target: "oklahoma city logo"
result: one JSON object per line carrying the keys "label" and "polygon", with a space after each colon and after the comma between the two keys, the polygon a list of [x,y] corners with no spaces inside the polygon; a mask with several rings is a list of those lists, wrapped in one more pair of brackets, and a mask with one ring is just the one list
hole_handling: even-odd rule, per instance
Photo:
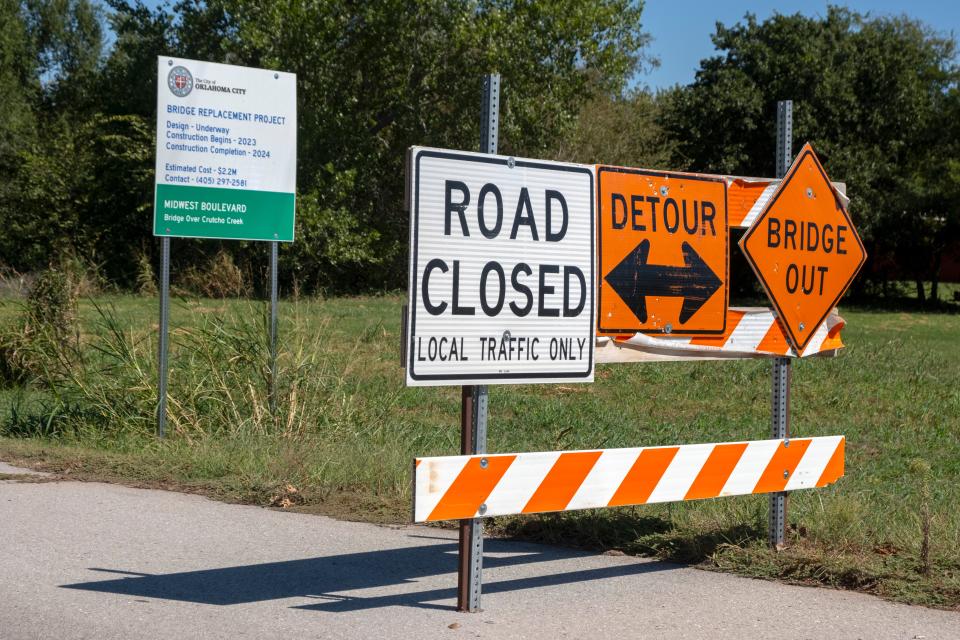
{"label": "oklahoma city logo", "polygon": [[168,86],[171,92],[176,96],[181,98],[186,96],[192,91],[194,84],[193,76],[189,70],[182,66],[176,66],[171,69],[168,75]]}

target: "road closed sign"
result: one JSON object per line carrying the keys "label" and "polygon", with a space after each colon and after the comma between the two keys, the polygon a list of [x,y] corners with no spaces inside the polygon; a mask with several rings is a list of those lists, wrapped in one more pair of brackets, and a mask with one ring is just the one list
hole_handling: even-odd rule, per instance
{"label": "road closed sign", "polygon": [[154,236],[277,241],[293,241],[296,173],[296,75],[288,73],[161,56],[158,61]]}
{"label": "road closed sign", "polygon": [[406,349],[406,380],[408,385],[592,382],[594,369],[594,169],[590,166],[416,147],[408,155],[408,204],[410,211],[410,255]]}
{"label": "road closed sign", "polygon": [[598,333],[637,333],[711,334],[724,332],[728,299],[728,225],[725,181],[722,177],[600,166],[597,170],[600,281],[598,323]]}
{"label": "road closed sign", "polygon": [[803,148],[765,207],[741,240],[741,247],[776,309],[780,322],[797,354],[801,355],[818,328],[843,295],[866,259],[865,250],[842,202],[809,142]]}

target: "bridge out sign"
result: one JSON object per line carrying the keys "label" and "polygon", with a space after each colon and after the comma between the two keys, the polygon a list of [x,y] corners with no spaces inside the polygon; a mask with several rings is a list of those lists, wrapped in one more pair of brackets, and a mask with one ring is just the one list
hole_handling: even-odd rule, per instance
{"label": "bridge out sign", "polygon": [[594,169],[590,166],[414,147],[408,155],[408,204],[410,211],[410,259],[406,375],[407,385],[590,382],[594,376]]}
{"label": "bridge out sign", "polygon": [[158,61],[157,134],[154,234],[160,236],[281,241],[293,241],[296,167],[296,78],[295,74],[159,56]]}
{"label": "bridge out sign", "polygon": [[819,327],[844,294],[867,258],[865,250],[843,203],[829,179],[809,142],[803,148],[757,219],[740,241],[741,247],[774,306],[785,332],[797,354],[801,355]]}

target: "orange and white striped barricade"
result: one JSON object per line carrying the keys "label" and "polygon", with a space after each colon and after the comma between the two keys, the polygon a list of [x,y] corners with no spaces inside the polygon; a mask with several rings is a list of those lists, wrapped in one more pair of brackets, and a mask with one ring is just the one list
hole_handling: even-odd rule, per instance
{"label": "orange and white striped barricade", "polygon": [[725,443],[577,451],[430,457],[416,459],[414,469],[414,522],[423,522],[517,514],[526,514],[680,501],[817,488],[832,484],[844,474],[844,436],[819,437]]}

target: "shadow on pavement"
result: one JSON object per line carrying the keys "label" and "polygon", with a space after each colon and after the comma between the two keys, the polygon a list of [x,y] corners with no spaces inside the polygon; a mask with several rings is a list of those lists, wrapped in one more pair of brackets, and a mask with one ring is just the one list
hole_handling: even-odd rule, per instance
{"label": "shadow on pavement", "polygon": [[[391,606],[410,606],[451,610],[454,605],[436,601],[455,600],[457,544],[453,542],[287,561],[155,575],[101,568],[91,570],[125,575],[117,579],[62,585],[63,588],[218,605],[230,605],[295,597],[316,598],[325,601],[294,608],[335,612],[344,612]],[[483,593],[496,593],[647,573],[677,567],[671,564],[655,562],[631,562],[608,567],[564,572],[485,583]],[[571,550],[488,539],[485,543],[484,565],[486,569],[579,558],[590,555]],[[421,578],[451,573],[451,588],[414,591],[402,586],[414,584]],[[364,589],[382,589],[367,598],[344,593]]]}

